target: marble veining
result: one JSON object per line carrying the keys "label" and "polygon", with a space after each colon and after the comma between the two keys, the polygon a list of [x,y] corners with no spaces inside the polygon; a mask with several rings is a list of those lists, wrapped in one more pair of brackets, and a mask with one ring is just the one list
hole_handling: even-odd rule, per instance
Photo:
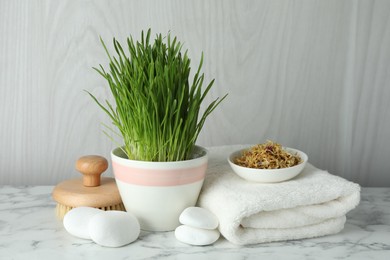
{"label": "marble veining", "polygon": [[213,245],[200,247],[183,244],[175,239],[173,232],[142,232],[138,240],[132,244],[119,248],[104,248],[88,240],[79,239],[71,236],[64,229],[61,222],[56,219],[54,211],[55,203],[51,197],[53,186],[25,186],[21,187],[9,186],[0,186],[0,259],[117,259],[259,259],[263,258],[272,259],[388,259],[390,255],[390,188],[363,188],[361,202],[357,208],[348,213],[345,228],[338,234],[319,238],[255,245],[242,247],[234,245],[221,238]]}

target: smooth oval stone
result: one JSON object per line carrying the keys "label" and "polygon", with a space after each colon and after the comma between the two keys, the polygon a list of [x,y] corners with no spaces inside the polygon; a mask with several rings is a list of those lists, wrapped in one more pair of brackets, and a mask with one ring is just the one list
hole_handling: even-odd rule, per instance
{"label": "smooth oval stone", "polygon": [[207,210],[203,208],[197,207],[187,207],[181,214],[179,218],[180,223],[184,225],[186,225],[197,228],[206,229],[215,229],[218,227],[218,223],[219,223],[217,218],[214,214]]}
{"label": "smooth oval stone", "polygon": [[67,213],[64,217],[63,222],[64,228],[71,234],[77,237],[85,239],[91,239],[89,233],[88,226],[89,220],[97,214],[101,213],[103,211],[96,208],[90,207],[76,207],[78,208],[74,208]]}
{"label": "smooth oval stone", "polygon": [[121,211],[106,211],[95,215],[90,221],[88,227],[90,236],[93,241],[98,244],[102,246],[111,247],[120,247],[131,243],[137,239],[140,233],[140,225],[136,217],[132,214],[127,212]]}
{"label": "smooth oval stone", "polygon": [[214,243],[219,238],[220,234],[218,230],[201,229],[185,225],[181,225],[175,229],[175,235],[176,239],[184,243],[192,245],[196,245],[200,246],[207,245]]}

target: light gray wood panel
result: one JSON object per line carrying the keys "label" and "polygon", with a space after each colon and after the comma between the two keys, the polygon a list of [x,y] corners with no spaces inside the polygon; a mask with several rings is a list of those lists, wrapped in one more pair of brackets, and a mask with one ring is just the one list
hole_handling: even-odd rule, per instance
{"label": "light gray wood panel", "polygon": [[307,0],[285,1],[194,1],[98,1],[0,0],[0,179],[0,184],[52,184],[78,175],[74,169],[74,161],[83,154],[100,154],[108,157],[113,144],[101,131],[101,122],[109,124],[109,120],[82,90],[87,89],[102,99],[108,98],[109,93],[104,81],[91,67],[108,62],[99,42],[99,35],[110,45],[113,36],[122,41],[131,33],[138,39],[141,30],[151,27],[154,33],[170,31],[182,41],[192,57],[193,67],[199,62],[202,50],[205,57],[204,70],[207,80],[217,79],[207,102],[228,92],[229,96],[210,117],[199,139],[199,144],[206,146],[261,142],[271,139],[307,152],[311,162],[317,166],[366,186],[389,186],[390,123],[390,2],[385,0],[377,1],[311,1]]}

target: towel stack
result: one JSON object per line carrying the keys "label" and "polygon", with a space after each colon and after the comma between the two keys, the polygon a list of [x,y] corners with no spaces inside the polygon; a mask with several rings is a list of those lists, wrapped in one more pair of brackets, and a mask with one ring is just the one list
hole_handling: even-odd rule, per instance
{"label": "towel stack", "polygon": [[216,149],[210,151],[210,164],[199,200],[198,205],[209,210],[216,215],[219,220],[219,228],[222,235],[229,241],[235,244],[242,245],[317,237],[337,233],[343,229],[346,219],[346,213],[358,205],[360,198],[360,186],[356,184],[317,168],[308,163],[302,173],[290,181],[274,184],[265,184],[249,182],[237,176],[226,162],[226,149]]}

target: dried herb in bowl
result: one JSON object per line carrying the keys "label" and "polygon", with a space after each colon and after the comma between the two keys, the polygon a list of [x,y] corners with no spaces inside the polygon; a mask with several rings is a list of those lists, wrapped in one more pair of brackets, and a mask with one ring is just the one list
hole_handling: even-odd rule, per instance
{"label": "dried herb in bowl", "polygon": [[278,169],[290,167],[297,165],[303,161],[297,154],[294,154],[282,148],[280,144],[269,141],[265,142],[267,143],[256,145],[245,151],[244,151],[240,157],[235,158],[234,163],[240,166],[251,168],[262,169]]}

